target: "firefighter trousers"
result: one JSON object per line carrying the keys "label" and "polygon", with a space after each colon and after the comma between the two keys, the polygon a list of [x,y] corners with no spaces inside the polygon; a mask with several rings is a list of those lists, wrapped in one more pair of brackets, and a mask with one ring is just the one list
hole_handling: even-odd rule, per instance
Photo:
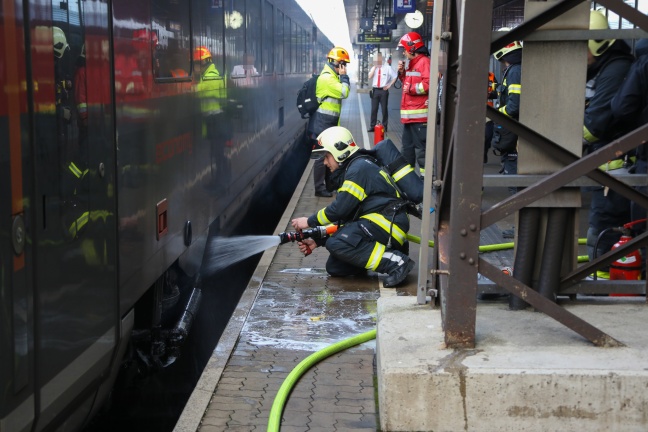
{"label": "firefighter trousers", "polygon": [[[409,259],[407,255],[409,245],[406,239],[402,245],[392,238],[391,247],[386,247],[390,236],[385,230],[368,220],[362,219],[345,224],[333,236],[326,241],[326,248],[331,253],[325,268],[331,276],[346,276],[364,274],[368,270],[388,274],[392,272]],[[396,216],[395,225],[405,232],[409,229],[409,221],[404,213]]]}

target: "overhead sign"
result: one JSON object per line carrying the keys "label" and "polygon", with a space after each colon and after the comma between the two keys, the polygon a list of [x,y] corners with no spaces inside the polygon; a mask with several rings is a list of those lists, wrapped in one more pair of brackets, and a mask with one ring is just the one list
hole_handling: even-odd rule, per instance
{"label": "overhead sign", "polygon": [[385,17],[384,20],[384,27],[388,29],[396,29],[397,27],[397,25],[396,20],[394,16],[390,17]]}
{"label": "overhead sign", "polygon": [[357,35],[357,44],[369,44],[384,43],[388,43],[392,41],[391,35],[379,35],[376,33],[369,33],[365,32],[367,33]]}
{"label": "overhead sign", "polygon": [[394,12],[397,13],[408,13],[412,12],[417,9],[416,8],[416,0],[395,0],[394,5]]}
{"label": "overhead sign", "polygon": [[360,17],[360,28],[363,30],[371,30],[373,27],[373,20],[370,18],[366,17],[362,17],[361,19]]}

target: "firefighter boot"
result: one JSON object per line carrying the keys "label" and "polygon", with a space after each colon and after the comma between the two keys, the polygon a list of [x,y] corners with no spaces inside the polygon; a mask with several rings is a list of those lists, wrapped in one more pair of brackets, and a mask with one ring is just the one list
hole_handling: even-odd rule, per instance
{"label": "firefighter boot", "polygon": [[397,265],[388,272],[388,276],[384,280],[382,285],[386,288],[397,287],[402,283],[413,268],[415,264],[409,257],[396,251],[392,251],[384,253],[383,259],[388,259]]}

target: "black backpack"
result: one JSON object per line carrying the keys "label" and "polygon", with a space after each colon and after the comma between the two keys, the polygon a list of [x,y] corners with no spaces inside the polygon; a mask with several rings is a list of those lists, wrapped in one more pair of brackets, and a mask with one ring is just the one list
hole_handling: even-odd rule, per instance
{"label": "black backpack", "polygon": [[316,86],[319,75],[313,73],[313,76],[304,83],[297,96],[297,107],[303,119],[309,118],[318,108],[320,104],[316,96]]}

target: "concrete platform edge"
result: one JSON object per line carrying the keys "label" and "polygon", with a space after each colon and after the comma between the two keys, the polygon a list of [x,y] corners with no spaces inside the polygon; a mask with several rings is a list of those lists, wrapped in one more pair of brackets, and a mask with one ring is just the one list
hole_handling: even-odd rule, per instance
{"label": "concrete platform edge", "polygon": [[569,307],[571,311],[626,343],[626,348],[598,348],[544,315],[533,311],[509,312],[503,304],[478,305],[478,342],[475,349],[449,350],[444,345],[440,310],[416,304],[415,298],[390,296],[378,299],[378,327],[376,345],[380,422],[383,431],[593,431],[646,431],[648,423],[648,359],[646,339],[639,330],[645,323],[646,315],[644,302]]}

